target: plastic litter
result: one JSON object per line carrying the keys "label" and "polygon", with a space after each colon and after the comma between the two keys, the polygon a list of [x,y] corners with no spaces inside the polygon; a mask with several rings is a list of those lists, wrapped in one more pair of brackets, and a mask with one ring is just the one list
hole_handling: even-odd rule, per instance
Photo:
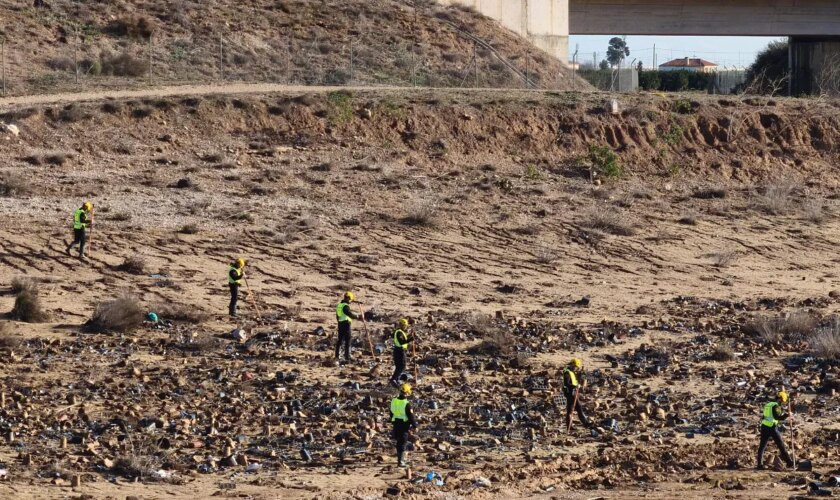
{"label": "plastic litter", "polygon": [[147,315],[147,320],[153,323],[157,323],[159,319],[157,314],[153,312],[149,312]]}
{"label": "plastic litter", "polygon": [[432,482],[436,486],[443,486],[444,482],[443,477],[438,473],[433,471],[427,473],[425,477],[425,482]]}

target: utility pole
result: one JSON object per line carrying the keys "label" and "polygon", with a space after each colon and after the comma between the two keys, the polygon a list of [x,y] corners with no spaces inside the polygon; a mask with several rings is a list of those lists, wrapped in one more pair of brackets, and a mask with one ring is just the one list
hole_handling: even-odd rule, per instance
{"label": "utility pole", "polygon": [[654,44],[653,47],[653,70],[657,70],[658,69],[656,53],[656,44]]}
{"label": "utility pole", "polygon": [[578,67],[577,61],[579,49],[579,44],[576,44],[576,49],[573,58],[573,91],[576,91],[576,83],[577,65]]}

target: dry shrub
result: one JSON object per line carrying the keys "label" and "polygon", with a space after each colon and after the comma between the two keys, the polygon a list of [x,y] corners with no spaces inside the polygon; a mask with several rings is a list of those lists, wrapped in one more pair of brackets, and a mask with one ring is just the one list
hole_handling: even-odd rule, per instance
{"label": "dry shrub", "polygon": [[142,256],[136,255],[131,255],[133,256],[126,257],[122,264],[118,265],[118,270],[132,274],[139,275],[145,274],[146,270],[146,260]]}
{"label": "dry shrub", "polygon": [[710,356],[711,360],[722,362],[727,361],[731,361],[735,359],[734,351],[731,345],[727,344],[721,344],[715,346],[712,350]]}
{"label": "dry shrub", "polygon": [[515,344],[513,335],[508,333],[501,329],[494,327],[487,331],[483,340],[478,344],[468,349],[468,354],[475,355],[502,356],[511,354],[514,350]]}
{"label": "dry shrub", "polygon": [[155,311],[161,319],[166,319],[191,323],[196,324],[200,324],[208,319],[208,315],[205,311],[194,306],[170,302],[156,305]]}
{"label": "dry shrub", "polygon": [[727,197],[727,190],[724,188],[710,187],[699,189],[694,192],[692,196],[699,199],[722,199]]}
{"label": "dry shrub", "polygon": [[4,349],[13,350],[20,346],[23,341],[22,337],[14,335],[10,322],[5,322],[0,323],[0,349]]}
{"label": "dry shrub", "polygon": [[199,231],[197,224],[191,223],[187,224],[186,224],[179,229],[178,232],[184,234],[197,234]]}
{"label": "dry shrub", "polygon": [[16,294],[14,306],[11,315],[14,319],[21,321],[32,323],[43,322],[47,320],[47,315],[43,310],[41,305],[37,285],[33,282],[31,282],[19,290]]}
{"label": "dry shrub", "polygon": [[584,217],[581,225],[586,228],[610,234],[621,236],[631,236],[635,234],[636,230],[633,224],[627,218],[623,212],[607,207],[595,207],[584,214]]}
{"label": "dry shrub", "polygon": [[406,213],[402,220],[402,223],[408,225],[427,226],[431,226],[435,223],[438,210],[438,202],[432,196],[419,196],[412,199],[407,205]]}
{"label": "dry shrub", "polygon": [[33,280],[29,278],[20,276],[17,276],[11,280],[11,289],[14,294],[19,293],[24,290],[36,288],[38,284]]}
{"label": "dry shrub", "polygon": [[829,359],[840,360],[840,317],[834,316],[828,326],[816,330],[808,339],[808,343],[812,352],[818,357],[824,359]]}
{"label": "dry shrub", "polygon": [[825,222],[829,215],[826,210],[824,201],[819,199],[813,199],[807,201],[802,208],[802,218],[807,221],[816,224],[821,224]]}
{"label": "dry shrub", "polygon": [[50,165],[59,166],[63,166],[67,161],[69,159],[73,157],[73,153],[62,151],[51,151],[44,154],[43,158],[46,163]]}
{"label": "dry shrub", "polygon": [[0,196],[8,197],[26,195],[31,192],[29,183],[25,177],[19,174],[10,172],[0,173]]}
{"label": "dry shrub", "polygon": [[737,250],[731,249],[725,249],[709,254],[708,257],[712,259],[712,262],[715,267],[721,268],[725,268],[731,265],[737,258],[739,254]]}
{"label": "dry shrub", "polygon": [[816,329],[819,323],[818,318],[813,314],[806,311],[794,311],[785,315],[778,317],[759,316],[746,323],[743,328],[746,333],[758,337],[766,343],[775,344],[781,342],[788,342],[801,340]]}
{"label": "dry shrub", "polygon": [[546,265],[554,263],[559,257],[559,254],[556,249],[549,245],[542,242],[534,251],[534,258],[535,262]]}
{"label": "dry shrub", "polygon": [[93,316],[86,325],[86,330],[92,332],[100,333],[111,332],[117,332],[122,333],[129,332],[139,327],[142,323],[144,319],[144,312],[136,298],[128,295],[125,295],[116,299],[110,301],[100,302],[96,307]]}
{"label": "dry shrub", "polygon": [[798,186],[790,181],[781,180],[765,186],[757,196],[754,201],[756,208],[770,215],[781,215],[789,212],[793,203],[793,195]]}
{"label": "dry shrub", "polygon": [[678,221],[679,224],[686,225],[696,226],[698,222],[698,216],[694,213],[687,213],[681,217]]}
{"label": "dry shrub", "polygon": [[147,39],[151,37],[154,31],[151,21],[147,18],[143,16],[134,16],[136,17],[127,16],[111,21],[108,25],[103,28],[103,32],[118,37],[125,37],[139,39]]}
{"label": "dry shrub", "polygon": [[102,71],[103,75],[130,77],[137,77],[145,75],[148,69],[148,62],[142,58],[136,57],[127,51],[119,54],[105,54],[102,58]]}

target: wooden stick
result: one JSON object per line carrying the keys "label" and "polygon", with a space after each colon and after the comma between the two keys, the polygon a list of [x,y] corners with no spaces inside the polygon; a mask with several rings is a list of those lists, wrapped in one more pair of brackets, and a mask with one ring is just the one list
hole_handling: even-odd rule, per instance
{"label": "wooden stick", "polygon": [[573,405],[571,409],[570,417],[570,421],[568,426],[567,433],[571,433],[572,426],[574,419],[574,415],[576,408],[580,387],[578,387],[575,391],[575,396],[573,401]]}
{"label": "wooden stick", "polygon": [[93,232],[94,213],[92,209],[90,212],[91,219],[90,217],[90,225],[89,230],[87,235],[87,242],[86,244],[88,252],[88,256],[92,254]]}
{"label": "wooden stick", "polygon": [[369,346],[370,352],[372,357],[376,358],[376,356],[366,323],[364,310],[360,303],[360,308],[362,321],[366,335]]}
{"label": "wooden stick", "polygon": [[256,294],[252,295],[250,287],[246,278],[243,275],[243,280],[245,281],[246,287],[248,291],[248,295],[256,311],[258,316],[258,320],[262,321],[262,317],[261,312],[257,303],[255,299],[255,295]]}

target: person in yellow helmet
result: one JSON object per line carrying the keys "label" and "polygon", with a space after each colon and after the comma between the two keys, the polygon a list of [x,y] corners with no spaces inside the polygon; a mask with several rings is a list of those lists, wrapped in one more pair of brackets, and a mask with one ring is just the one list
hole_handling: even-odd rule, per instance
{"label": "person in yellow helmet", "polygon": [[360,318],[350,310],[350,304],[355,300],[355,296],[353,292],[347,291],[337,306],[336,312],[336,316],[338,324],[338,336],[335,351],[335,359],[338,363],[340,356],[340,351],[342,344],[344,347],[345,361],[352,361],[351,350],[351,339],[352,341],[351,329],[352,321]]}
{"label": "person in yellow helmet", "polygon": [[237,317],[237,304],[239,292],[242,281],[245,277],[244,270],[246,263],[245,259],[240,257],[235,261],[230,264],[228,271],[228,282],[230,291],[229,316],[234,318]]}
{"label": "person in yellow helmet", "polygon": [[776,399],[765,404],[763,409],[762,418],[760,426],[760,440],[757,461],[757,469],[763,469],[763,455],[767,445],[768,441],[772,438],[779,450],[783,459],[789,467],[793,466],[794,462],[787,451],[778,427],[778,422],[785,420],[789,417],[784,411],[783,405],[788,402],[788,395],[784,389],[777,394]]}
{"label": "person in yellow helmet", "polygon": [[398,396],[391,401],[390,411],[391,419],[393,426],[393,436],[396,442],[397,456],[398,463],[400,467],[407,467],[407,459],[405,455],[406,447],[411,429],[416,428],[416,424],[408,398],[411,396],[412,389],[409,384],[405,383],[400,386]]}
{"label": "person in yellow helmet", "polygon": [[581,399],[581,389],[585,387],[586,383],[582,360],[578,358],[573,358],[563,372],[563,391],[566,401],[566,428],[571,427],[572,413],[576,410],[580,421],[586,426],[590,425],[584,411]]}
{"label": "person in yellow helmet", "polygon": [[72,247],[79,244],[79,259],[86,260],[84,251],[87,238],[86,233],[87,228],[92,227],[92,214],[93,206],[91,202],[86,201],[82,206],[74,211],[73,216],[73,227],[74,237],[73,241],[66,246],[66,253],[70,256]]}
{"label": "person in yellow helmet", "polygon": [[400,379],[406,367],[406,352],[413,341],[413,337],[409,332],[409,321],[405,317],[399,320],[393,335],[393,357],[395,368],[394,372],[391,378],[390,383],[395,387],[399,386]]}

